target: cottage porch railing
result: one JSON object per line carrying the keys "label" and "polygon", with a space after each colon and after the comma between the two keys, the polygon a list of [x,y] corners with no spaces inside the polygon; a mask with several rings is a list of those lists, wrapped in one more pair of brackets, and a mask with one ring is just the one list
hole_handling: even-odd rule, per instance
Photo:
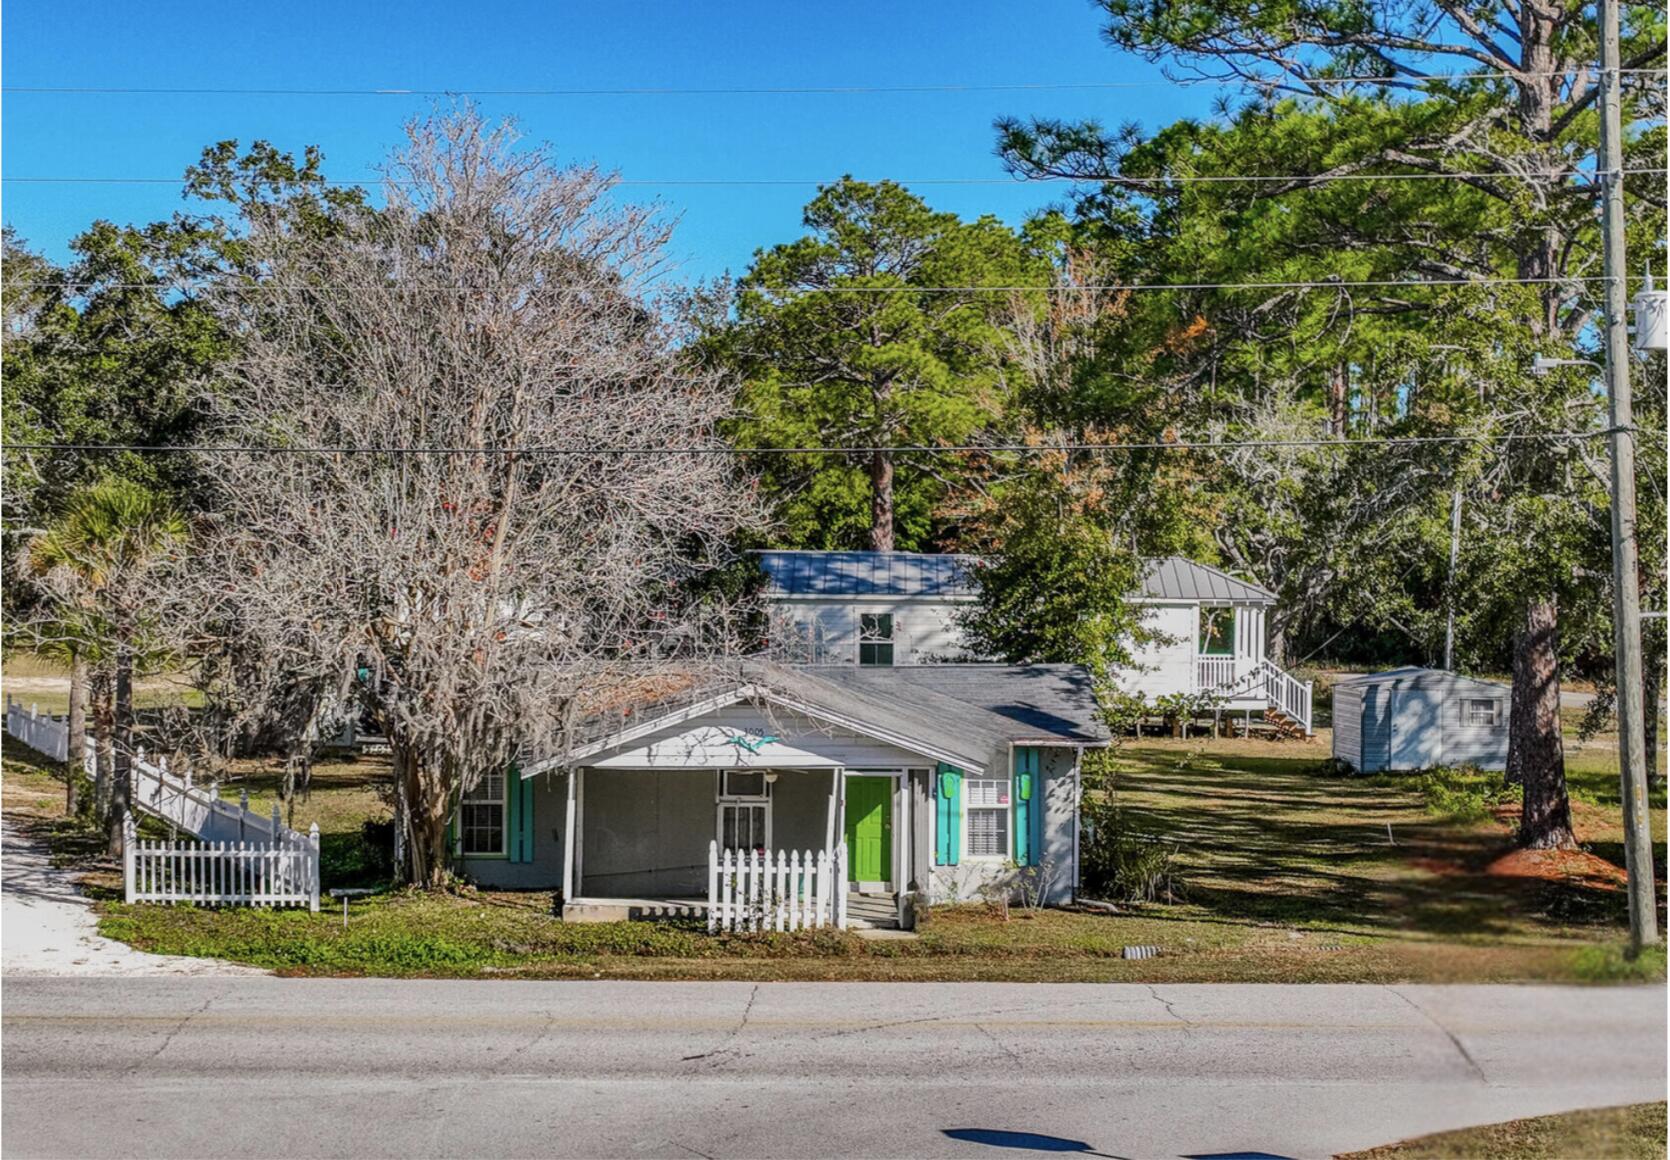
{"label": "cottage porch railing", "polygon": [[785,931],[847,925],[847,846],[841,842],[834,850],[812,851],[721,850],[717,841],[713,841],[709,853],[707,931]]}
{"label": "cottage porch railing", "polygon": [[1260,658],[1249,668],[1238,673],[1236,657],[1196,656],[1197,689],[1223,697],[1262,696],[1269,705],[1300,725],[1308,736],[1313,732],[1312,716],[1313,687],[1310,682],[1300,681],[1266,658]]}

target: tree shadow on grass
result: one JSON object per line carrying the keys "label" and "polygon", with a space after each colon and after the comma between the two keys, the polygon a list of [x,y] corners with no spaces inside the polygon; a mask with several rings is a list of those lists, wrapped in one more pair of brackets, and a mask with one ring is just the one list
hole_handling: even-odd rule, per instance
{"label": "tree shadow on grass", "polygon": [[[1340,933],[1508,938],[1534,933],[1535,925],[1611,925],[1622,919],[1622,892],[1583,883],[1517,879],[1489,872],[1492,862],[1512,849],[1511,833],[1498,821],[1452,821],[1429,815],[1416,783],[1322,777],[1314,760],[1271,758],[1253,760],[1168,752],[1135,756],[1151,759],[1121,775],[1114,790],[1126,827],[1176,845],[1183,899],[1228,925],[1302,926]],[[1161,918],[1157,908],[1143,908],[1144,918]]]}

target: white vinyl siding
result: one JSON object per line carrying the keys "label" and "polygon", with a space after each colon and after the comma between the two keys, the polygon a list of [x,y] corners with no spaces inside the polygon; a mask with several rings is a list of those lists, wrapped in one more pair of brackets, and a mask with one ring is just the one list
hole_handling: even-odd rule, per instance
{"label": "white vinyl siding", "polygon": [[1473,765],[1498,770],[1505,767],[1507,743],[1507,687],[1450,673],[1413,667],[1353,678],[1337,687],[1334,693],[1334,755],[1363,771],[1422,769],[1438,765]]}
{"label": "white vinyl siding", "polygon": [[973,858],[1008,858],[1009,851],[1010,786],[1007,778],[966,778],[964,783],[967,854]]}
{"label": "white vinyl siding", "polygon": [[970,659],[956,616],[970,601],[932,598],[894,599],[858,598],[800,599],[774,601],[773,616],[793,627],[782,631],[806,651],[806,659],[820,663],[859,664],[864,620],[884,616],[891,619],[891,664],[902,665]]}

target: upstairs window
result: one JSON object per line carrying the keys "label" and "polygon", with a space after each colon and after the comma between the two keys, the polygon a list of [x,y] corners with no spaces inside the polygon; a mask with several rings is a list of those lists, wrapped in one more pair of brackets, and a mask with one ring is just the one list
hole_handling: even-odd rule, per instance
{"label": "upstairs window", "polygon": [[859,664],[866,666],[890,666],[894,664],[894,632],[893,615],[885,613],[861,613],[860,617],[859,648]]}
{"label": "upstairs window", "polygon": [[504,837],[506,806],[506,775],[501,770],[484,774],[474,787],[462,795],[459,813],[459,832],[461,853],[468,856],[492,856],[505,854]]}
{"label": "upstairs window", "polygon": [[1233,607],[1202,606],[1200,610],[1199,654],[1209,656],[1230,656],[1234,654],[1235,629],[1235,613]]}

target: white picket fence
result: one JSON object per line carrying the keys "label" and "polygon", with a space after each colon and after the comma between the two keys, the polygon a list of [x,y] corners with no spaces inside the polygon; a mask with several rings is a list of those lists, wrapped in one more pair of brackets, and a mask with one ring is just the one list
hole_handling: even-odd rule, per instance
{"label": "white picket fence", "polygon": [[847,925],[847,848],[843,842],[832,851],[773,851],[720,849],[717,840],[709,844],[707,931],[789,931],[833,925],[842,929]]}
{"label": "white picket fence", "polygon": [[196,842],[139,839],[131,813],[125,821],[124,860],[125,899],[129,902],[195,903],[264,906],[307,906],[316,913],[320,907],[319,829],[315,823],[306,836],[281,828],[278,842]]}
{"label": "white picket fence", "polygon": [[[67,721],[39,711],[38,705],[33,704],[26,708],[11,697],[7,697],[5,707],[6,730],[8,734],[53,760],[62,762],[67,760],[69,731]],[[85,756],[91,773],[92,754]]]}
{"label": "white picket fence", "polygon": [[[218,784],[196,785],[190,769],[172,773],[164,756],[150,762],[143,748],[136,748],[131,764],[132,806],[194,836],[196,841],[136,840],[132,815],[128,817],[123,866],[127,901],[193,902],[256,905],[306,905],[318,911],[320,869],[317,825],[306,835],[283,826],[276,802],[269,819],[249,810],[247,789],[236,804],[220,799]],[[47,757],[62,762],[68,757],[68,723],[6,698],[6,732]],[[95,775],[96,759],[90,745],[84,761],[89,776]]]}

